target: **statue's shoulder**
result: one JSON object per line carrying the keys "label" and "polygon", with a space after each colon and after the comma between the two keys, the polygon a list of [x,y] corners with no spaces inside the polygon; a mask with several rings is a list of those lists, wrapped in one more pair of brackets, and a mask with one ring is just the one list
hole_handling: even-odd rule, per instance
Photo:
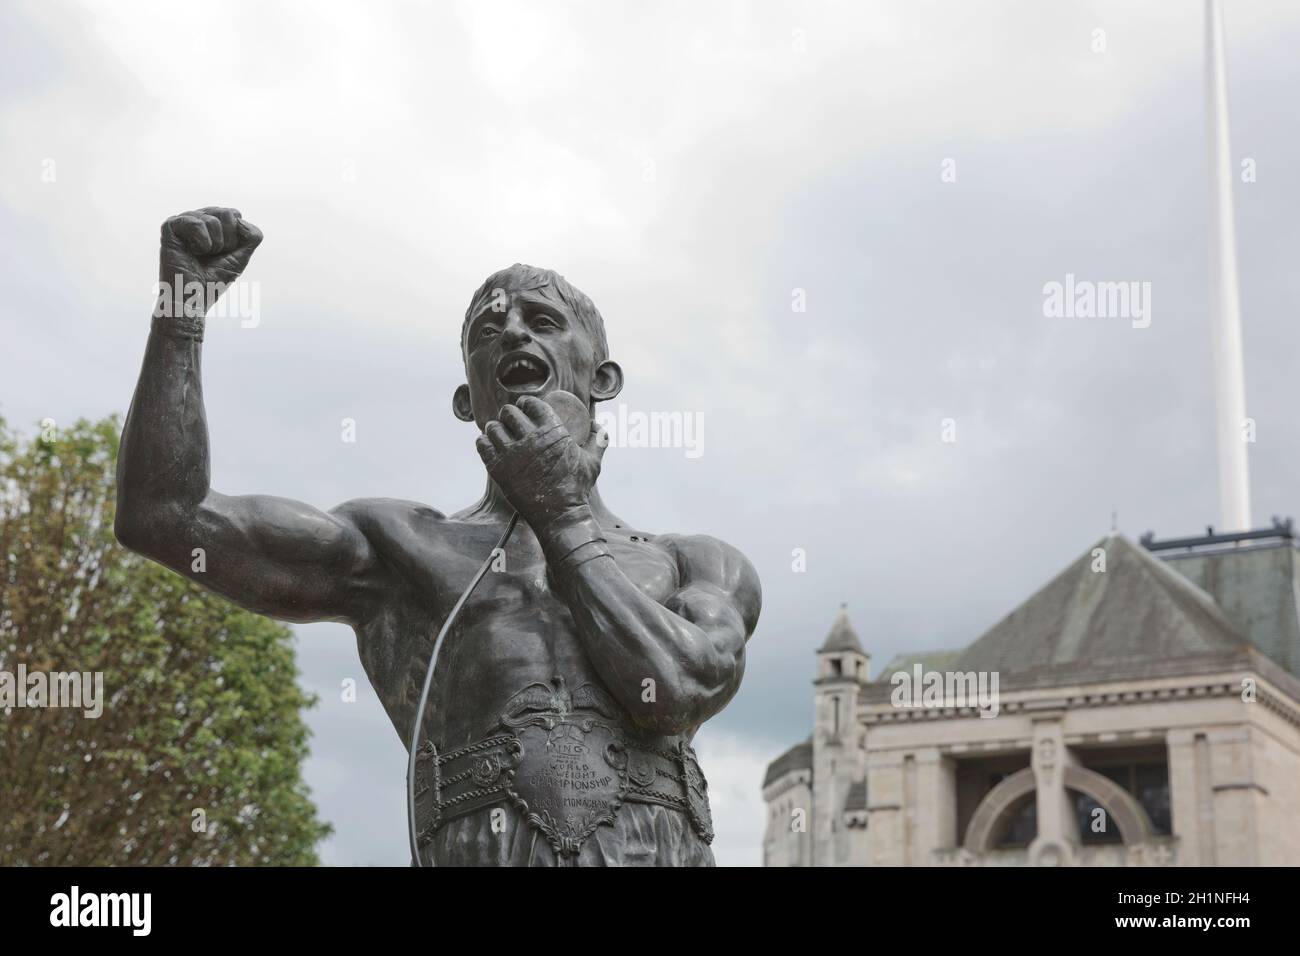
{"label": "statue's shoulder", "polygon": [[447,520],[443,513],[425,504],[407,500],[387,498],[359,498],[347,501],[331,509],[331,513],[352,523],[374,544],[401,538],[410,533]]}
{"label": "statue's shoulder", "polygon": [[734,546],[708,535],[662,534],[652,540],[676,559],[682,586],[700,589],[705,593],[712,593],[738,613],[743,621],[746,639],[755,631],[762,606],[761,584],[756,570],[748,559]]}
{"label": "statue's shoulder", "polygon": [[675,557],[685,580],[710,582],[730,592],[758,589],[758,575],[752,564],[738,548],[709,535],[668,533],[655,536],[653,540]]}

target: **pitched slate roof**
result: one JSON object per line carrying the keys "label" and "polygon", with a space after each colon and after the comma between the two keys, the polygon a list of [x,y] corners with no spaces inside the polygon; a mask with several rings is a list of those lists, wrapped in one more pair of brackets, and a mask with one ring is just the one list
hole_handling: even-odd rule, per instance
{"label": "pitched slate roof", "polygon": [[907,653],[902,653],[890,660],[881,671],[875,680],[889,682],[894,674],[900,672],[911,672],[915,664],[921,664],[924,670],[928,671],[932,670],[943,671],[951,669],[952,665],[964,651],[960,649]]}
{"label": "pitched slate roof", "polygon": [[853,651],[861,654],[865,653],[856,633],[848,620],[846,605],[841,604],[840,610],[829,634],[818,652]]}
{"label": "pitched slate roof", "polygon": [[811,737],[803,742],[794,746],[768,765],[763,784],[765,787],[791,772],[799,770],[811,770],[813,763],[813,750]]}
{"label": "pitched slate roof", "polygon": [[[1125,659],[1165,660],[1244,650],[1249,642],[1230,622],[1208,594],[1139,545],[1120,534],[1111,534],[1083,553],[1074,562],[962,652],[951,666],[955,670],[1016,672]],[[1093,568],[1100,554],[1104,554],[1104,571]]]}

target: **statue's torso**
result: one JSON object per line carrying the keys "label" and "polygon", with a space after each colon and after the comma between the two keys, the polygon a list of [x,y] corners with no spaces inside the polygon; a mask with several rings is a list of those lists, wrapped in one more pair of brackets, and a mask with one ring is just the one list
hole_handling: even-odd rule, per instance
{"label": "statue's torso", "polygon": [[[585,655],[573,616],[549,574],[541,549],[531,530],[521,520],[505,547],[503,556],[478,584],[441,650],[426,714],[425,730],[443,750],[470,743],[493,730],[510,699],[529,684],[562,678],[572,690],[590,682],[608,691]],[[406,584],[379,599],[377,612],[356,627],[363,665],[392,722],[406,744],[420,687],[436,633],[459,596],[493,548],[505,526],[501,523],[440,518],[428,509],[394,509],[366,529],[369,538]],[[602,529],[621,571],[648,597],[662,604],[680,585],[676,557],[652,535],[615,525]]]}
{"label": "statue's torso", "polygon": [[[591,835],[572,844],[581,862],[666,862],[709,864],[706,785],[688,745],[691,734],[671,738],[638,731],[588,659],[572,614],[558,591],[533,532],[521,521],[501,555],[474,591],[440,651],[424,723],[417,803],[421,831],[436,832],[440,858],[463,862],[535,862],[556,860],[545,839],[518,842],[516,815],[510,841],[496,835],[486,814],[497,805],[513,813],[531,800],[533,809],[550,802],[558,821],[551,834],[580,825]],[[363,664],[404,744],[408,744],[414,711],[436,633],[450,609],[499,539],[503,523],[442,518],[429,510],[391,505],[366,524],[367,536],[404,584],[378,596],[376,613],[356,627]],[[618,567],[646,596],[662,604],[680,587],[680,572],[671,537],[663,540],[612,522],[603,530]],[[643,690],[632,666],[633,688],[624,688],[622,696]],[[430,802],[449,805],[446,811],[430,810]],[[437,817],[447,818],[436,828],[427,825]],[[685,781],[696,780],[693,796]],[[607,824],[586,826],[601,817]]]}

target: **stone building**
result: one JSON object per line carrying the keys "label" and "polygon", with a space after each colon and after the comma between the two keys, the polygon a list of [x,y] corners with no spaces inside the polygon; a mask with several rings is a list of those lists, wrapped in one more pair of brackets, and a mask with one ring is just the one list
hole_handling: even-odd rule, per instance
{"label": "stone building", "polygon": [[762,789],[768,810],[763,856],[767,865],[1285,865],[1300,862],[1300,563],[1290,521],[1265,530],[1157,542],[1148,535],[1138,544],[1117,533],[1101,540],[982,636],[964,649],[898,657],[872,679],[869,657],[843,609],[816,655],[813,735],[770,763]]}

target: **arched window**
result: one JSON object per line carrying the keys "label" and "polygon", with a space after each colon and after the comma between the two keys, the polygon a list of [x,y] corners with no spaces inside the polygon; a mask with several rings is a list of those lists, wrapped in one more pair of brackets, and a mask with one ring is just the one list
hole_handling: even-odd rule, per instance
{"label": "arched window", "polygon": [[1037,835],[1036,793],[1030,792],[1018,800],[1004,815],[1000,831],[995,838],[994,844],[998,849],[1021,847],[1028,847]]}

